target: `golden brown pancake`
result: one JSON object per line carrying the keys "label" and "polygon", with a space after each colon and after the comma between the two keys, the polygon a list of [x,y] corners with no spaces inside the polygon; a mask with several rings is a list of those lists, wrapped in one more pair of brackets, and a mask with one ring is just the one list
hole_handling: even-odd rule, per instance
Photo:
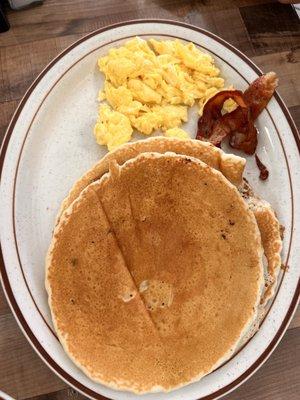
{"label": "golden brown pancake", "polygon": [[160,390],[168,391],[197,380],[214,369],[230,356],[254,319],[260,298],[263,275],[261,238],[254,215],[233,185],[219,172],[194,158],[173,154],[144,153],[120,166],[115,162],[110,165],[110,171],[99,180],[89,185],[63,214],[55,231],[48,256],[46,284],[55,328],[66,351],[76,364],[92,379],[114,388],[142,393]]}
{"label": "golden brown pancake", "polygon": [[85,187],[96,180],[101,178],[104,173],[108,172],[110,162],[116,160],[120,165],[142,153],[151,152],[165,153],[169,151],[176,153],[194,157],[199,159],[215,169],[220,170],[227,179],[236,186],[241,185],[244,168],[246,163],[245,159],[231,154],[226,154],[221,150],[207,142],[189,139],[184,140],[175,138],[157,137],[153,137],[148,139],[126,144],[107,154],[76,182],[73,186],[69,194],[62,204],[58,217],[58,220],[61,214],[80,194]]}
{"label": "golden brown pancake", "polygon": [[282,240],[280,232],[280,225],[273,210],[270,205],[270,204],[262,200],[258,202],[257,201],[253,210],[261,235],[264,251],[268,265],[265,281],[265,288],[261,303],[265,304],[269,299],[273,297],[276,286],[278,273],[279,273],[281,265],[281,260]]}
{"label": "golden brown pancake", "polygon": [[274,294],[281,265],[281,253],[282,247],[281,226],[270,204],[266,201],[254,194],[248,183],[245,182],[241,190],[243,193],[243,187],[246,191],[247,195],[244,197],[253,212],[257,222],[259,230],[260,230],[262,243],[267,263],[267,268],[265,272],[265,286],[261,301],[261,304],[266,304],[268,300],[272,298]]}
{"label": "golden brown pancake", "polygon": [[[115,160],[121,165],[130,159],[142,153],[151,152],[165,153],[169,151],[176,153],[194,157],[204,162],[208,165],[220,171],[229,181],[243,190],[244,184],[242,180],[246,159],[231,154],[227,154],[209,143],[191,139],[183,140],[173,138],[155,137],[144,140],[126,144],[105,156],[90,170],[74,184],[69,194],[62,204],[57,220],[58,221],[62,213],[80,194],[85,187],[96,180],[101,178],[109,169],[109,163]],[[265,290],[262,299],[262,303],[265,303],[273,296],[277,281],[277,277],[280,270],[282,242],[280,235],[280,225],[270,204],[265,201],[259,201],[247,184],[246,191],[251,192],[245,199],[251,203],[258,225],[261,234],[263,246],[267,261],[266,283]],[[257,207],[252,204],[255,203]]]}

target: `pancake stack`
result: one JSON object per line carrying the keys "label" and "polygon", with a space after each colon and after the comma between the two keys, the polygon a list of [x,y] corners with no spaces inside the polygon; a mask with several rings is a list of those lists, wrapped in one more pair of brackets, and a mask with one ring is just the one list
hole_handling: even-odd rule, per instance
{"label": "pancake stack", "polygon": [[[232,356],[242,341],[253,334],[259,311],[273,295],[280,264],[281,239],[279,223],[270,205],[253,194],[249,185],[243,181],[244,159],[225,152],[203,141],[152,138],[125,145],[104,157],[74,185],[61,207],[46,262],[46,285],[54,326],[61,342],[71,359],[92,379],[115,389],[143,393],[159,391],[169,391],[198,380],[215,369]],[[265,254],[266,266],[262,261]]]}

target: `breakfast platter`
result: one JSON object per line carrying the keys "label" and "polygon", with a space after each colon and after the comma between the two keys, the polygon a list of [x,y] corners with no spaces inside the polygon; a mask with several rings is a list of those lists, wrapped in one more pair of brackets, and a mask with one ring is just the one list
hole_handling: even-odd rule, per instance
{"label": "breakfast platter", "polygon": [[161,20],[135,20],[121,23],[94,31],[73,44],[54,59],[31,85],[14,114],[1,148],[1,195],[0,224],[2,258],[1,279],[5,294],[22,331],[41,358],[64,381],[91,399],[208,399],[216,399],[232,391],[251,376],[269,357],[286,330],[299,301],[300,279],[298,244],[300,240],[300,138],[292,118],[276,90],[278,80],[274,72],[260,71],[248,58],[222,39],[200,28],[178,22]]}

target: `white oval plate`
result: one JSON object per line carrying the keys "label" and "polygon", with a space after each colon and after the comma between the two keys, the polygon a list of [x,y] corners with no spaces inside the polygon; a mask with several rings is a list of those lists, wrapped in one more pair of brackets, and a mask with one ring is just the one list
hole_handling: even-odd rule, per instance
{"label": "white oval plate", "polygon": [[[122,23],[93,32],[72,45],[51,62],[35,81],[23,98],[12,120],[3,143],[1,154],[1,243],[4,262],[1,268],[3,287],[14,314],[27,338],[40,356],[62,379],[90,398],[102,399],[101,395],[114,399],[136,399],[137,395],[112,390],[90,380],[72,363],[63,350],[54,333],[47,302],[47,297],[44,286],[44,261],[57,211],[61,202],[74,182],[106,152],[95,143],[92,131],[97,112],[97,94],[103,80],[96,66],[97,58],[107,52],[109,48],[119,45],[133,36],[154,37],[159,39],[174,38],[191,41],[213,55],[227,82],[242,90],[262,72],[235,48],[214,35],[199,28],[177,22],[157,20],[145,20]],[[256,191],[273,204],[281,222],[286,228],[284,242],[283,259],[290,269],[280,275],[277,293],[257,334],[228,362],[200,381],[173,392],[140,396],[149,399],[214,399],[232,390],[249,377],[269,356],[284,333],[295,309],[299,295],[300,255],[296,245],[300,243],[299,135],[291,118],[280,97],[276,94],[258,120],[258,127],[260,131],[259,154],[270,170],[270,179],[266,182],[259,181],[253,157],[249,157],[246,176]],[[195,114],[186,128],[194,138],[197,119]]]}

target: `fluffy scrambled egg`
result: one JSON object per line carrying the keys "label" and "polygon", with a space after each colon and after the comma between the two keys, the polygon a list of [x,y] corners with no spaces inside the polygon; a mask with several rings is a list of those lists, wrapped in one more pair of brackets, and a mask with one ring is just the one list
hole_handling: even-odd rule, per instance
{"label": "fluffy scrambled egg", "polygon": [[125,43],[122,47],[110,49],[108,55],[98,59],[99,70],[105,75],[104,89],[99,92],[99,101],[105,100],[109,104],[100,103],[98,119],[94,131],[97,142],[102,145],[106,145],[111,150],[130,140],[134,129],[148,136],[155,131],[162,130],[166,136],[183,138],[189,135],[179,127],[188,120],[187,112],[188,108],[198,103],[200,115],[205,101],[224,87],[224,80],[219,76],[220,72],[215,66],[213,58],[208,54],[202,52],[191,43],[185,44],[177,40],[158,41],[154,39],[147,41],[137,37]]}

